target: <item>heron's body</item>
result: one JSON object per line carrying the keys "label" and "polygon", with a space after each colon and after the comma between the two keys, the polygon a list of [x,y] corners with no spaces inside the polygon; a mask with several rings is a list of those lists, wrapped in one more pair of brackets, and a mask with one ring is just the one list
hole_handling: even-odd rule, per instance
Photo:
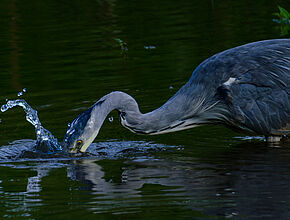
{"label": "heron's body", "polygon": [[[281,39],[255,42],[221,52],[209,58],[199,65],[193,73],[189,81],[170,99],[161,107],[151,112],[144,114],[140,112],[136,101],[126,93],[120,92],[113,92],[105,96],[89,109],[76,118],[67,132],[65,140],[68,146],[72,145],[77,140],[81,138],[85,139],[87,143],[91,143],[95,138],[104,120],[109,112],[116,109],[120,112],[121,124],[135,133],[148,134],[158,134],[171,132],[208,124],[220,124],[250,132],[264,135],[268,137],[284,135],[289,133],[290,117],[290,39]],[[84,152],[88,145],[81,147]]]}

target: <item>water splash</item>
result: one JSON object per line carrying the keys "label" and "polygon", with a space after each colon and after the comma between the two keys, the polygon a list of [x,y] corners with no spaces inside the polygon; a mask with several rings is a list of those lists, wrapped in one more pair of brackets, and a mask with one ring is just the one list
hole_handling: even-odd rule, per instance
{"label": "water splash", "polygon": [[[19,106],[23,108],[26,113],[26,120],[32,124],[35,128],[37,139],[36,146],[36,150],[45,153],[52,153],[59,152],[63,150],[57,139],[47,130],[42,126],[37,114],[37,111],[32,108],[25,100],[21,99],[16,99],[18,100],[8,100],[6,104],[2,105],[1,110],[1,112],[4,112],[16,106]],[[23,92],[25,92],[24,89]]]}

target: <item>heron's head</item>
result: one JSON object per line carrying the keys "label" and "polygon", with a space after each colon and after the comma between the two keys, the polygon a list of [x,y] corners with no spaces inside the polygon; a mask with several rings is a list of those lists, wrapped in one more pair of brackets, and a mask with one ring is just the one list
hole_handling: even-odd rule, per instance
{"label": "heron's head", "polygon": [[91,107],[76,118],[74,120],[69,126],[66,132],[64,140],[64,148],[68,150],[70,153],[85,152],[89,146],[93,141],[97,135],[98,131],[95,127],[94,124],[94,120],[92,116],[93,107]]}

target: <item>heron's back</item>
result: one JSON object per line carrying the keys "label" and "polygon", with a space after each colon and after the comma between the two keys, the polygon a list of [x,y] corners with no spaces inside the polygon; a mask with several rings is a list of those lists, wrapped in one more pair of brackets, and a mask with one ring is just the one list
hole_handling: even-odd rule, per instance
{"label": "heron's back", "polygon": [[290,116],[290,39],[279,39],[277,40],[271,40],[256,42],[237,47],[217,54],[209,58],[199,65],[192,75],[191,79],[186,86],[188,91],[193,89],[197,85],[203,85],[204,89],[212,99],[219,97],[220,101],[228,108],[231,113],[232,121],[237,122],[238,126],[255,132],[260,134],[269,135],[289,132]]}

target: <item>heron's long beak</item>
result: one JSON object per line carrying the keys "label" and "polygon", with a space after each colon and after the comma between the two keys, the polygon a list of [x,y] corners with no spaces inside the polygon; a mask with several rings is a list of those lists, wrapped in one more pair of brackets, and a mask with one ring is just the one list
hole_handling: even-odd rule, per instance
{"label": "heron's long beak", "polygon": [[[67,130],[64,140],[64,142],[66,146],[67,151],[70,153],[77,153],[79,152],[84,153],[87,149],[91,143],[92,143],[98,132],[98,129],[95,128],[94,120],[91,119],[92,113],[94,106],[92,106],[84,112],[74,119]],[[79,140],[82,143],[78,144]]]}
{"label": "heron's long beak", "polygon": [[76,147],[75,146],[67,151],[70,153],[77,153],[78,151]]}

